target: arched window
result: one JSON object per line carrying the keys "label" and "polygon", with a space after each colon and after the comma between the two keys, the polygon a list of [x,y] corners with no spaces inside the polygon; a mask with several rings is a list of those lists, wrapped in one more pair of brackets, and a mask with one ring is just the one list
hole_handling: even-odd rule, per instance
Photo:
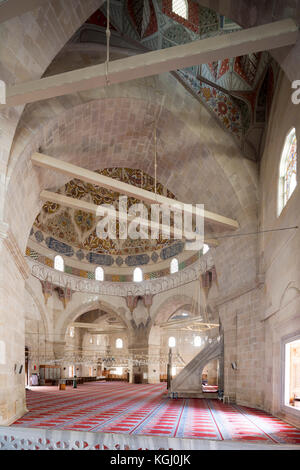
{"label": "arched window", "polygon": [[143,273],[141,268],[137,267],[138,268],[135,268],[133,275],[133,282],[139,282],[143,281]]}
{"label": "arched window", "polygon": [[188,19],[188,4],[187,0],[172,0],[172,12],[184,18],[184,19]]}
{"label": "arched window", "polygon": [[203,246],[202,251],[203,249],[203,255],[207,253],[208,252],[210,248],[209,245],[208,245],[204,243]]}
{"label": "arched window", "polygon": [[119,337],[116,341],[116,348],[121,349],[123,348],[123,340],[120,338]]}
{"label": "arched window", "polygon": [[296,132],[294,127],[289,133],[286,138],[281,158],[280,165],[279,183],[278,206],[278,215],[279,215],[289,199],[297,185],[297,145]]}
{"label": "arched window", "polygon": [[95,270],[95,280],[100,281],[104,281],[104,271],[102,267],[97,267]]}
{"label": "arched window", "polygon": [[201,337],[199,336],[195,336],[194,339],[194,346],[196,347],[200,347],[201,345]]}
{"label": "arched window", "polygon": [[170,348],[175,347],[176,345],[176,341],[175,337],[169,337],[168,344]]}
{"label": "arched window", "polygon": [[172,274],[178,272],[179,268],[178,262],[177,258],[173,258],[170,264],[170,273]]}
{"label": "arched window", "polygon": [[55,255],[54,262],[54,269],[59,270],[57,271],[62,271],[63,273],[64,269],[64,261],[62,257],[63,256],[58,255],[56,257]]}

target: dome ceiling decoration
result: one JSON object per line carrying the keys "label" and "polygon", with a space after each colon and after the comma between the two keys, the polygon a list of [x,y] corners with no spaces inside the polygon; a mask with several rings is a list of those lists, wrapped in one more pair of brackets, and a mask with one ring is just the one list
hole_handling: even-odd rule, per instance
{"label": "dome ceiling decoration", "polygon": [[[234,137],[246,157],[255,160],[260,158],[262,137],[268,117],[279,68],[267,51],[238,57],[226,59],[173,72],[176,77],[218,120],[222,127]],[[193,1],[188,0],[188,15],[186,19],[172,12],[172,0],[110,0],[110,22],[112,26],[112,40],[114,45],[125,46],[126,41],[129,48],[139,48],[144,51],[166,48],[217,35],[230,33],[241,28],[237,24],[208,8],[204,7]],[[73,42],[96,42],[105,43],[106,9],[105,4],[84,24],[73,38]]]}
{"label": "dome ceiling decoration", "polygon": [[[119,226],[117,222],[117,239],[99,239],[96,232],[97,220],[94,215],[83,211],[67,208],[47,201],[43,206],[34,223],[30,238],[34,241],[40,243],[44,240],[48,248],[71,257],[77,249],[76,258],[81,259],[85,256],[82,250],[88,251],[87,259],[91,263],[107,265],[114,263],[112,258],[105,255],[130,255],[125,260],[126,265],[135,266],[137,261],[133,255],[139,254],[138,264],[147,264],[150,258],[146,252],[162,249],[160,256],[163,259],[168,258],[170,254],[168,248],[172,248],[171,255],[179,242],[172,239],[163,239],[160,233],[158,240],[133,240],[129,238],[123,240],[119,238]],[[77,199],[80,199],[97,205],[108,204],[113,205],[117,210],[120,194],[73,178],[58,193]],[[153,178],[140,170],[124,168],[108,168],[96,172],[150,191],[155,192],[155,183]],[[175,195],[158,182],[156,186],[157,194],[163,195],[170,198],[175,199]],[[127,203],[127,210],[134,204],[141,202],[130,196]],[[115,258],[118,265],[124,264],[122,258]],[[150,218],[150,207],[146,206]]]}

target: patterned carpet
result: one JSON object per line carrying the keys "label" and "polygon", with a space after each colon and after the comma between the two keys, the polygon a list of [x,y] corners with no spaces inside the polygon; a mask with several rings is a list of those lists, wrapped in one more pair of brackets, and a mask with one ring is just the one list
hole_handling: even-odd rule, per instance
{"label": "patterned carpet", "polygon": [[224,404],[218,400],[200,399],[182,399],[174,400],[166,398],[166,384],[146,385],[137,385],[120,382],[93,382],[80,385],[75,389],[69,387],[64,391],[59,391],[57,387],[37,387],[27,391],[27,405],[29,412],[11,426],[58,429],[84,431],[120,433],[146,435],[161,435],[171,437],[179,437],[221,440],[235,440],[300,444],[300,430],[260,410],[234,405]]}

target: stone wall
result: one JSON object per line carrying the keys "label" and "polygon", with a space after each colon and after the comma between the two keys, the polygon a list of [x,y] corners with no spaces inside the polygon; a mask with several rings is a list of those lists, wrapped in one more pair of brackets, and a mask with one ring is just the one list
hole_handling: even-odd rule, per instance
{"label": "stone wall", "polygon": [[24,285],[25,270],[21,275],[17,257],[12,254],[13,249],[9,235],[2,232],[0,242],[1,269],[0,272],[0,301],[1,307],[0,330],[0,338],[4,345],[4,351],[0,365],[0,423],[9,424],[24,414],[26,410],[25,397],[25,379],[24,372],[25,338]]}
{"label": "stone wall", "polygon": [[[259,243],[260,271],[265,279],[264,292],[264,302],[262,306],[261,319],[265,327],[265,408],[269,411],[280,415],[285,419],[292,420],[299,425],[300,421],[300,412],[294,414],[292,410],[283,405],[284,349],[284,340],[300,333],[300,234],[299,229],[285,230],[280,229],[291,227],[299,226],[300,218],[299,208],[300,200],[299,173],[300,112],[300,106],[292,104],[291,97],[291,84],[286,77],[282,74],[276,97],[272,110],[271,121],[266,138],[266,144],[261,166],[261,195],[260,226],[261,230],[279,229],[280,231],[261,234]],[[298,185],[279,216],[277,216],[279,165],[286,136],[293,126],[295,128],[298,142]]]}
{"label": "stone wall", "polygon": [[[236,145],[211,116],[172,76],[167,74],[122,85],[46,101],[35,106],[28,106],[26,116],[15,134],[24,107],[1,110],[0,186],[1,246],[0,297],[1,315],[0,333],[6,349],[4,361],[0,365],[0,424],[8,424],[25,412],[24,372],[17,373],[24,361],[26,304],[25,299],[25,279],[29,276],[23,256],[31,226],[41,207],[40,191],[45,188],[58,189],[66,180],[51,173],[34,169],[30,161],[31,153],[41,147],[50,154],[93,170],[114,165],[142,169],[153,175],[154,148],[144,130],[145,125],[159,112],[162,94],[166,95],[160,122],[160,130],[164,146],[159,149],[159,174],[161,182],[183,201],[205,203],[209,209],[237,219],[243,232],[257,229],[258,178],[257,165],[244,159]],[[225,391],[233,395],[239,403],[260,407],[290,418],[281,403],[282,343],[285,337],[299,331],[299,232],[286,232],[263,236],[258,240],[252,237],[224,239],[214,254],[219,283],[210,299],[213,308],[218,308],[224,330],[225,352]],[[1,76],[8,85],[40,77],[60,50],[88,16],[102,4],[101,0],[49,1],[46,9],[41,8],[0,25],[0,38],[6,45],[0,52]],[[276,219],[276,205],[278,168],[282,144],[287,131],[293,125],[300,129],[298,108],[290,103],[290,83],[283,78],[274,104],[261,167],[261,193],[260,228],[297,225],[299,216],[299,186],[280,218]],[[46,306],[45,336],[53,328],[53,354],[64,351],[66,329],[70,321],[100,300],[127,322],[131,345],[137,338],[139,346],[147,351],[148,345],[142,330],[134,330],[124,299],[101,299],[77,293],[65,309],[58,299]],[[237,10],[238,16],[233,15],[233,2],[217,2],[219,9],[232,19],[253,25],[257,23],[260,10],[254,1],[249,14],[245,3]],[[176,291],[155,299],[150,312],[151,322],[175,306]],[[276,55],[292,79],[298,70],[297,45],[291,53],[277,51]],[[40,288],[32,289],[30,295],[43,305],[39,312],[43,315],[44,301]],[[289,15],[287,10],[276,9],[274,20]],[[295,2],[291,2],[292,16],[296,17]],[[270,15],[262,14],[260,20],[270,21]],[[265,286],[260,288],[261,276],[265,278]],[[237,362],[237,370],[231,369],[231,362]],[[216,2],[201,2],[213,7]],[[147,339],[150,328],[145,329]]]}

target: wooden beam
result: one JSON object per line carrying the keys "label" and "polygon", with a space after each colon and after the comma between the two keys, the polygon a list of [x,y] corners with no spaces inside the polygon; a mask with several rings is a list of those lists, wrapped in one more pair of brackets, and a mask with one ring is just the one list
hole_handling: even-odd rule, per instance
{"label": "wooden beam", "polygon": [[110,329],[104,330],[88,330],[89,333],[94,335],[109,334],[117,333],[121,333],[127,330],[125,328],[121,329],[121,328],[119,329],[114,329],[108,330]]}
{"label": "wooden beam", "polygon": [[218,325],[220,324],[216,323],[205,322],[198,318],[188,318],[185,320],[171,320],[168,322],[158,325],[162,328],[184,327],[193,326],[201,326],[210,328],[214,328],[220,326]]}
{"label": "wooden beam", "polygon": [[[85,328],[99,330],[99,324],[92,323],[78,322],[72,322],[70,326],[81,328]],[[117,329],[114,325],[114,331],[121,331],[127,329],[123,327],[117,327]],[[108,329],[109,331],[109,326]],[[111,329],[110,331],[112,331]]]}
{"label": "wooden beam", "polygon": [[[40,199],[46,202],[48,201],[76,210],[81,210],[92,214],[99,217],[99,206],[88,202],[45,190],[40,192]],[[161,223],[157,223],[154,221],[140,218],[140,224],[141,226],[155,230],[167,233],[169,227]],[[129,224],[135,217],[126,215],[122,212],[114,211],[106,207],[107,214],[112,216],[121,221],[126,220]],[[176,239],[180,239],[184,238],[183,234],[189,239],[193,239],[195,235],[194,233],[186,233],[184,234],[179,230],[172,226],[170,228],[170,235]],[[218,246],[219,244],[217,240],[212,238],[212,239],[206,238],[203,242],[212,246]]]}
{"label": "wooden beam", "polygon": [[[179,201],[156,194],[152,192],[117,180],[80,167],[64,161],[39,153],[34,153],[31,158],[33,164],[43,168],[54,170],[64,174],[72,178],[77,178],[83,181],[132,197],[136,198],[150,204],[157,204],[167,206],[171,208],[180,208],[183,210],[190,211],[188,205]],[[206,221],[226,227],[228,229],[236,229],[240,227],[237,221],[227,217],[208,211],[204,209],[203,213],[195,207],[192,208],[193,213],[198,213],[203,216]]]}
{"label": "wooden beam", "polygon": [[108,84],[115,84],[172,71],[224,59],[295,44],[298,36],[298,28],[294,20],[290,19],[283,20],[230,33],[190,42],[186,44],[144,53],[144,54],[117,60],[110,62],[107,76],[105,63],[91,66],[28,82],[18,84],[6,89],[6,99],[3,105],[14,106],[36,101],[104,86]]}

